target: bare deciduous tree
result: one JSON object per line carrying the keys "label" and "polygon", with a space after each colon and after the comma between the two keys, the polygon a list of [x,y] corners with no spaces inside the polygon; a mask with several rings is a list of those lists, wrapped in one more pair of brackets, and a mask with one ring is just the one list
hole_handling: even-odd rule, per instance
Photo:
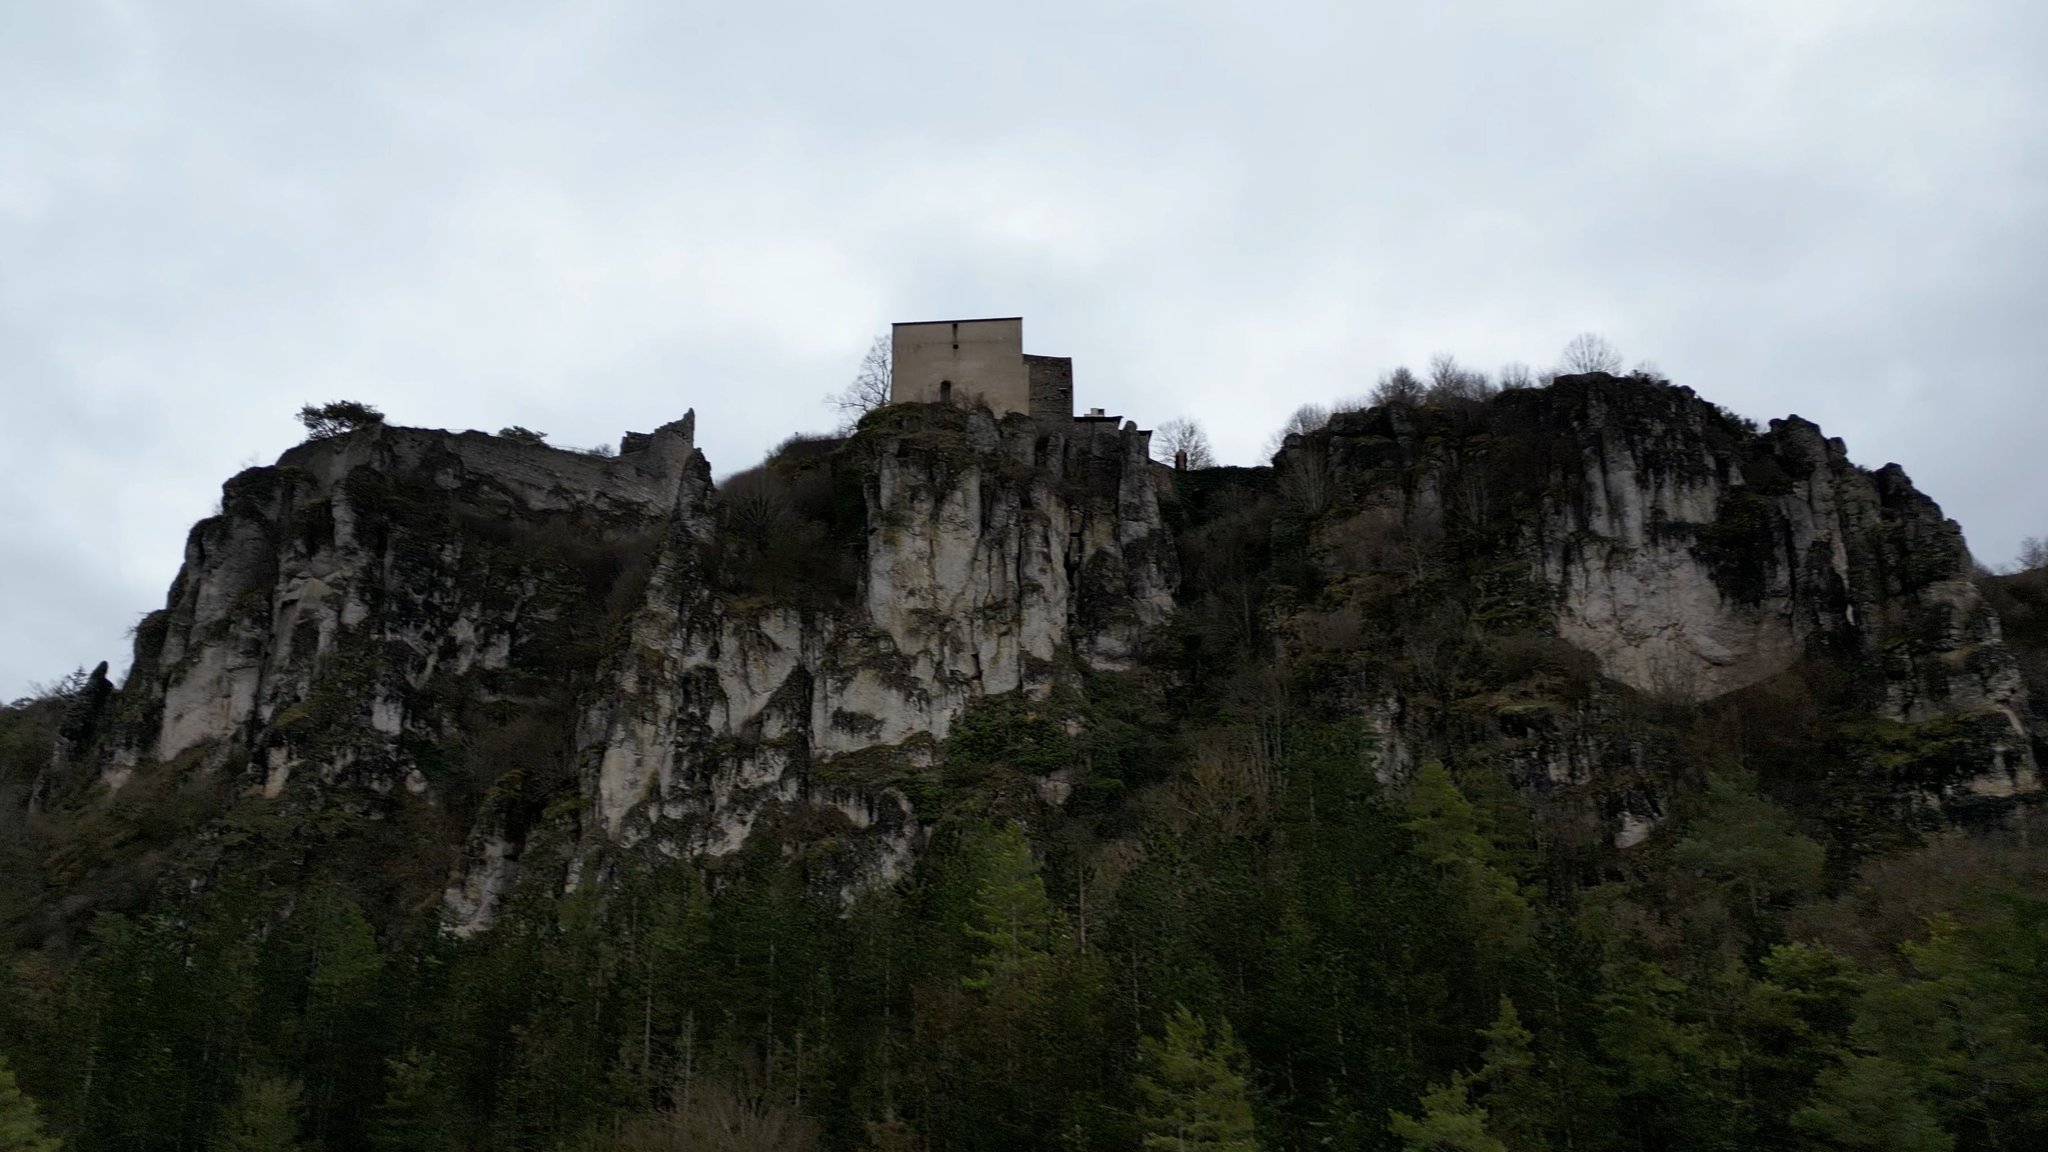
{"label": "bare deciduous tree", "polygon": [[875,337],[864,356],[854,379],[842,392],[826,397],[827,402],[839,413],[842,432],[850,432],[865,414],[888,404],[891,398],[892,352],[890,337],[886,334]]}
{"label": "bare deciduous tree", "polygon": [[1517,361],[1508,363],[1502,367],[1498,375],[1499,388],[1504,391],[1535,387],[1536,380],[1528,364]]}
{"label": "bare deciduous tree", "polygon": [[1586,332],[1574,337],[1566,346],[1560,359],[1560,374],[1604,373],[1618,374],[1623,364],[1621,353],[1602,337],[1594,333]]}
{"label": "bare deciduous tree", "polygon": [[1309,433],[1319,429],[1328,423],[1330,416],[1329,409],[1320,404],[1309,403],[1301,406],[1294,411],[1280,429],[1273,434],[1268,443],[1269,454],[1277,453],[1290,435]]}
{"label": "bare deciduous tree", "polygon": [[1162,423],[1155,431],[1151,442],[1155,459],[1172,465],[1180,452],[1186,452],[1186,466],[1190,469],[1214,467],[1216,462],[1211,445],[1204,429],[1198,421],[1185,418],[1175,418]]}
{"label": "bare deciduous tree", "polygon": [[1431,380],[1425,392],[1425,402],[1438,405],[1460,401],[1479,401],[1487,399],[1496,391],[1483,373],[1460,365],[1451,353],[1443,352],[1431,357]]}
{"label": "bare deciduous tree", "polygon": [[2018,566],[2021,571],[2030,571],[2038,569],[2048,568],[2048,540],[2038,537],[2027,537],[2022,543],[2018,559]]}
{"label": "bare deciduous tree", "polygon": [[1374,406],[1405,405],[1411,406],[1421,403],[1426,393],[1426,388],[1414,374],[1404,366],[1382,376],[1371,394],[1370,400]]}

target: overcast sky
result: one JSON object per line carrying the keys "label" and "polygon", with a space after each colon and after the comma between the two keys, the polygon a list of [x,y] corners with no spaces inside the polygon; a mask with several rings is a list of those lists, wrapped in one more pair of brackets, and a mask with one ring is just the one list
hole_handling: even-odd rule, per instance
{"label": "overcast sky", "polygon": [[1205,421],[1226,462],[1254,463],[1267,436],[1297,404],[1363,392],[1380,371],[1446,350],[1477,366],[1551,363],[1573,333],[1590,329],[1717,402],[1759,420],[1795,411],[1845,439],[1858,463],[1900,462],[1994,564],[2048,525],[2048,17],[2042,0],[1381,3],[689,3],[670,0],[456,3],[0,0],[0,699],[100,658],[125,668],[128,627],[163,601],[191,522],[209,513],[224,478],[295,443],[300,403],[346,397],[376,403],[397,423],[492,430],[516,422],[582,446],[698,410],[699,443],[721,474],[749,465],[789,431],[831,425],[820,396],[845,384],[870,338],[893,320],[1023,314],[1027,351],[1075,357],[1077,400],[1153,424],[1179,414]]}

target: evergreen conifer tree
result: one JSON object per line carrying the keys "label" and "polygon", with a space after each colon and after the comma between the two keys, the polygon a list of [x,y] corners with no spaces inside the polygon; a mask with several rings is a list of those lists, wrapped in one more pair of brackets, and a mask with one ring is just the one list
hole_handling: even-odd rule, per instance
{"label": "evergreen conifer tree", "polygon": [[372,1146],[380,1152],[445,1152],[455,1144],[433,1057],[410,1048],[402,1056],[389,1061],[390,1079],[386,1095],[372,1114],[369,1135]]}
{"label": "evergreen conifer tree", "polygon": [[1853,1056],[1821,1075],[1813,1102],[1793,1115],[1792,1123],[1812,1148],[1854,1152],[1951,1152],[1955,1143],[1919,1099],[1909,1076],[1896,1062],[1879,1056]]}
{"label": "evergreen conifer tree", "polygon": [[1423,1114],[1420,1119],[1398,1112],[1390,1113],[1390,1131],[1402,1139],[1405,1152],[1507,1152],[1505,1145],[1486,1130],[1487,1111],[1471,1101],[1464,1076],[1455,1076],[1448,1084],[1433,1086],[1422,1098]]}
{"label": "evergreen conifer tree", "polygon": [[281,1077],[263,1073],[249,1073],[240,1078],[238,1098],[222,1113],[210,1146],[211,1152],[295,1152],[300,1147],[295,1113],[301,1096],[300,1086]]}
{"label": "evergreen conifer tree", "polygon": [[13,1073],[4,1060],[0,1057],[0,1152],[57,1152],[61,1142],[46,1134],[34,1101],[21,1091]]}
{"label": "evergreen conifer tree", "polygon": [[1218,1027],[1212,1041],[1206,1022],[1182,1005],[1166,1022],[1165,1037],[1144,1039],[1144,1069],[1137,1081],[1145,1148],[1150,1152],[1254,1152],[1258,1148],[1246,1080],[1241,1071],[1245,1054],[1225,1022]]}

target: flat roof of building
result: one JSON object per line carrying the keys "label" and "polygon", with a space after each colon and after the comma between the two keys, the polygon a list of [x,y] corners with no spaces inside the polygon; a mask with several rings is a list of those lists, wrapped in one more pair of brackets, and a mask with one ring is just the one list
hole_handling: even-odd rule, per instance
{"label": "flat roof of building", "polygon": [[1004,316],[1000,317],[965,318],[961,319],[905,322],[894,322],[891,327],[923,326],[949,324],[976,323],[998,321],[1021,321],[1022,316]]}

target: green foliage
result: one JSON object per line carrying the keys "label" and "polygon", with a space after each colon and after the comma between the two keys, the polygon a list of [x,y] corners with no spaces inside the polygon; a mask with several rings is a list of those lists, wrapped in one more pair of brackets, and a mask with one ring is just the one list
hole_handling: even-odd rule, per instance
{"label": "green foliage", "polygon": [[14,1075],[4,1058],[0,1058],[0,1152],[58,1152],[62,1143],[46,1133],[35,1103],[21,1091]]}
{"label": "green foliage", "polygon": [[302,1093],[299,1085],[270,1074],[250,1073],[240,1079],[236,1098],[226,1111],[209,1146],[209,1152],[293,1152],[300,1147],[295,1114]]}
{"label": "green foliage", "polygon": [[368,1127],[369,1146],[377,1152],[451,1152],[456,1146],[446,1090],[439,1076],[435,1057],[410,1047],[405,1053],[388,1061],[389,1085],[383,1100],[377,1105]]}
{"label": "green foliage", "polygon": [[1401,1139],[1407,1152],[1507,1152],[1505,1145],[1486,1131],[1487,1111],[1470,1102],[1465,1084],[1455,1080],[1448,1084],[1434,1087],[1422,1098],[1423,1114],[1420,1119],[1398,1112],[1391,1113],[1390,1131]]}
{"label": "green foliage", "polygon": [[1931,1111],[1920,1102],[1910,1076],[1892,1060],[1875,1056],[1850,1056],[1844,1064],[1822,1073],[1814,1102],[1793,1115],[1792,1121],[1808,1148],[1860,1152],[1951,1152],[1956,1140],[1942,1129]]}
{"label": "green foliage", "polygon": [[1447,877],[1472,923],[1481,925],[1500,947],[1513,948],[1524,942],[1530,929],[1530,909],[1513,878],[1494,866],[1495,848],[1479,831],[1477,814],[1441,763],[1429,762],[1418,772],[1407,806],[1409,817],[1406,826],[1415,838],[1417,853]]}
{"label": "green foliage", "polygon": [[322,439],[349,433],[380,424],[385,420],[383,414],[372,406],[356,401],[331,401],[320,405],[307,404],[298,412],[298,418],[307,430],[310,439]]}
{"label": "green foliage", "polygon": [[1713,880],[1753,918],[1786,901],[1815,894],[1824,880],[1825,849],[1800,833],[1789,814],[1729,778],[1711,778],[1699,812],[1676,847],[1676,862]]}
{"label": "green foliage", "polygon": [[1028,842],[1015,828],[1005,827],[982,835],[973,849],[978,876],[967,933],[975,946],[974,972],[963,981],[968,988],[985,991],[1009,991],[1039,979],[1050,958],[1055,918]]}
{"label": "green foliage", "polygon": [[1156,1152],[1254,1152],[1259,1146],[1254,1134],[1254,1119],[1246,1079],[1240,1070],[1245,1056],[1226,1022],[1219,1023],[1212,1038],[1207,1022],[1182,1005],[1166,1018],[1163,1037],[1146,1037],[1137,1085],[1144,1148]]}
{"label": "green foliage", "polygon": [[514,425],[502,428],[496,433],[499,437],[520,443],[537,446],[546,444],[546,433],[533,431],[522,426]]}
{"label": "green foliage", "polygon": [[947,763],[978,764],[1002,764],[1040,775],[1072,764],[1076,750],[1062,718],[1049,701],[1037,701],[1020,691],[974,700],[949,729],[943,748]]}

